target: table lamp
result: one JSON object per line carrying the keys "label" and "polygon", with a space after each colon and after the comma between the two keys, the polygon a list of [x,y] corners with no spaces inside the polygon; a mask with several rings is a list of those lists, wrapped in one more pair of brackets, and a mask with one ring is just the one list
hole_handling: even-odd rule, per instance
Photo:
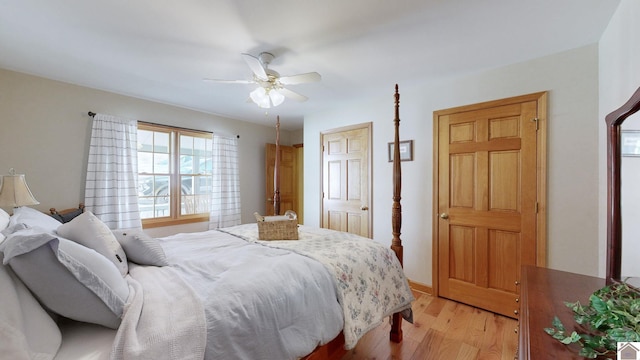
{"label": "table lamp", "polygon": [[27,205],[36,205],[40,203],[35,199],[26,182],[24,174],[16,174],[13,168],[9,170],[9,175],[2,176],[2,183],[0,186],[0,207],[11,207],[15,208]]}

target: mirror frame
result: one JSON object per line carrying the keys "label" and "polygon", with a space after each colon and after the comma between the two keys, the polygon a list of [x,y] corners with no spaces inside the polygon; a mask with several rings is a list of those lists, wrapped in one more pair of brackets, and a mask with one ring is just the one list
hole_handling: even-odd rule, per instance
{"label": "mirror frame", "polygon": [[622,230],[621,207],[621,125],[627,118],[640,110],[640,88],[638,88],[626,103],[606,116],[605,118],[607,129],[607,178],[608,182],[607,195],[607,240],[606,283],[609,284],[622,281],[621,277],[622,257]]}

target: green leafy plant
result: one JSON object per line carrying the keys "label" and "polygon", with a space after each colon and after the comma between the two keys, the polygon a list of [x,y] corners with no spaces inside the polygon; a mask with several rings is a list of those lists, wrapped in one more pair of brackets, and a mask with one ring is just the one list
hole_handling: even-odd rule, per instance
{"label": "green leafy plant", "polygon": [[552,327],[544,328],[545,332],[565,345],[576,343],[581,347],[579,355],[588,358],[595,358],[601,355],[615,357],[618,342],[635,342],[640,341],[640,293],[623,283],[617,283],[597,290],[590,296],[588,305],[583,305],[579,302],[565,302],[565,305],[572,309],[576,323],[580,324],[585,331],[580,333],[573,331],[569,334],[557,315],[552,322]]}

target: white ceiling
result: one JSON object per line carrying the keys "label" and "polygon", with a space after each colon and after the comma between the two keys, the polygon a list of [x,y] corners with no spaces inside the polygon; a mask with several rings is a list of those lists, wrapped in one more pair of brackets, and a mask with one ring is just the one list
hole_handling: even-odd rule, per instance
{"label": "white ceiling", "polygon": [[243,84],[219,84],[203,82],[202,78],[251,79],[251,73],[240,54],[267,51],[277,56],[270,66],[284,76],[314,71],[323,75],[320,83],[293,85],[290,89],[310,97],[306,103],[290,101],[269,110],[269,116],[280,115],[284,129],[301,129],[304,115],[365,97],[389,94],[395,83],[410,84],[501,66],[543,56],[597,42],[620,0],[324,0],[320,1],[302,0],[115,0],[105,1],[71,0],[0,0],[0,67],[8,69],[251,122],[265,123],[265,111],[246,101],[254,86]]}

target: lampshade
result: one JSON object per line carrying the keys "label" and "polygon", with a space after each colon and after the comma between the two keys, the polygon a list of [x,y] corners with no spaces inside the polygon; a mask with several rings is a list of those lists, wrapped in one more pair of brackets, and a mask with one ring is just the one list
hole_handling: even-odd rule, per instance
{"label": "lampshade", "polygon": [[12,168],[9,175],[4,175],[2,178],[2,183],[0,189],[0,206],[9,207],[18,207],[26,205],[37,205],[39,203],[34,197],[27,185],[24,174],[16,174]]}
{"label": "lampshade", "polygon": [[262,87],[258,87],[250,93],[250,97],[254,103],[256,103],[259,107],[264,108],[270,108],[270,101],[269,97],[266,92],[266,90]]}
{"label": "lampshade", "polygon": [[250,97],[252,101],[262,108],[268,108],[277,106],[283,103],[285,97],[281,94],[272,88],[258,87],[250,93]]}
{"label": "lampshade", "polygon": [[274,90],[270,90],[272,91],[269,91],[269,96],[274,107],[280,105],[284,101],[285,97],[281,94],[278,92]]}

